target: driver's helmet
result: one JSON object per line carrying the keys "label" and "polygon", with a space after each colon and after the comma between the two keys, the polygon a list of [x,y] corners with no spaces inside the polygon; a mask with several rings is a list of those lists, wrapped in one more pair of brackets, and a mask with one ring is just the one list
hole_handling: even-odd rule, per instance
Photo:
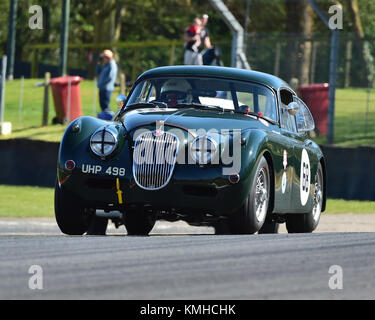
{"label": "driver's helmet", "polygon": [[161,89],[161,99],[166,102],[170,105],[175,105],[183,103],[191,103],[193,99],[192,96],[192,88],[188,81],[184,79],[168,79],[163,85]]}

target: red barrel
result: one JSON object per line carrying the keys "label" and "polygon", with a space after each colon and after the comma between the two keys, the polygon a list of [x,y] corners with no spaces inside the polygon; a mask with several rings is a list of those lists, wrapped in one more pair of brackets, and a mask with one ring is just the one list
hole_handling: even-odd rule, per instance
{"label": "red barrel", "polygon": [[65,121],[71,121],[77,118],[82,116],[81,96],[80,91],[80,87],[79,85],[83,78],[76,76],[65,76],[63,77],[53,78],[50,82],[52,90],[56,115],[54,122],[61,123]]}
{"label": "red barrel", "polygon": [[304,101],[311,111],[314,118],[315,123],[320,135],[326,135],[327,133],[328,116],[329,94],[329,86],[328,82],[323,84],[313,84],[300,87],[298,91],[301,98]]}

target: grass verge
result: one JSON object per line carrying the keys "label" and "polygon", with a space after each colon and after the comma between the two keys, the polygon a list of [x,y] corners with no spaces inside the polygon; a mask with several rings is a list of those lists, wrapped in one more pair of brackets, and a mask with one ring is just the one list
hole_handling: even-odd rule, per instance
{"label": "grass verge", "polygon": [[0,185],[0,217],[5,218],[21,218],[44,217],[53,217],[54,211],[54,188],[48,188],[30,187],[22,186],[14,186]]}
{"label": "grass verge", "polygon": [[[0,218],[26,218],[49,217],[54,217],[54,188],[27,187],[23,186],[14,186],[0,185]],[[370,214],[375,213],[375,202],[359,201],[350,201],[329,199],[327,205],[327,209],[326,213],[330,214],[343,213],[366,214]]]}

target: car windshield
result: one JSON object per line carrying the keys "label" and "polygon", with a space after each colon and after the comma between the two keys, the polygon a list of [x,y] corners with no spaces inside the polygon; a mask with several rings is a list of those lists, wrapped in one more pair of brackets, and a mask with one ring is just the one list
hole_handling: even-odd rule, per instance
{"label": "car windshield", "polygon": [[187,107],[192,104],[195,107],[213,106],[222,108],[228,110],[233,110],[252,113],[260,113],[264,116],[272,120],[277,121],[276,100],[272,90],[265,86],[251,82],[240,81],[225,79],[197,77],[162,77],[160,78],[149,78],[137,84],[127,102],[127,106],[138,104],[154,103],[156,105],[162,104],[168,107]]}

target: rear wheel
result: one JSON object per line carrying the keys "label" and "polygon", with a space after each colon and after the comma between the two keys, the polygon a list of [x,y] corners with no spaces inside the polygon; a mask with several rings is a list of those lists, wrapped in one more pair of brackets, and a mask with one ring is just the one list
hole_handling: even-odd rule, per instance
{"label": "rear wheel", "polygon": [[321,163],[319,163],[317,173],[315,179],[314,204],[313,209],[310,213],[304,214],[288,214],[286,217],[286,228],[289,233],[312,233],[317,227],[319,223],[320,219],[323,202],[324,194],[324,180],[323,171]]}
{"label": "rear wheel", "polygon": [[143,206],[139,206],[139,207],[126,210],[126,211],[123,215],[123,221],[128,234],[134,236],[146,236],[150,233],[156,222],[153,214],[146,211]]}
{"label": "rear wheel", "polygon": [[89,220],[86,216],[84,207],[80,203],[79,199],[72,194],[62,186],[61,188],[56,180],[55,189],[55,213],[56,221],[60,229],[64,234],[71,235],[82,235],[87,232],[89,225]]}
{"label": "rear wheel", "polygon": [[232,234],[253,234],[259,231],[262,227],[265,221],[267,215],[270,196],[270,175],[268,163],[264,157],[262,157],[259,162],[256,169],[254,179],[248,196],[243,206],[229,218],[229,227]]}

